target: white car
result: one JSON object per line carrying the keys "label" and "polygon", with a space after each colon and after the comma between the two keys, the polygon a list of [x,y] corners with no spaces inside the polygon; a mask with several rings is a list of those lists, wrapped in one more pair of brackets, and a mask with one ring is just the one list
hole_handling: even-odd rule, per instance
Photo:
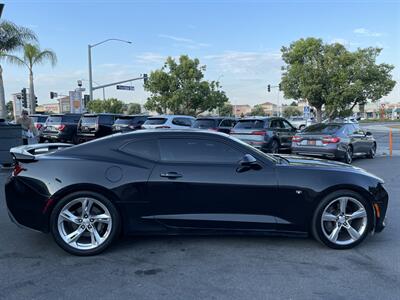
{"label": "white car", "polygon": [[191,116],[181,115],[161,115],[159,116],[149,117],[142,126],[142,128],[147,129],[169,128],[174,129],[186,129],[191,127],[196,119],[195,118]]}
{"label": "white car", "polygon": [[294,116],[288,119],[288,121],[295,127],[300,130],[304,129],[304,128],[309,126],[315,123],[315,121],[313,117],[307,119],[301,116]]}

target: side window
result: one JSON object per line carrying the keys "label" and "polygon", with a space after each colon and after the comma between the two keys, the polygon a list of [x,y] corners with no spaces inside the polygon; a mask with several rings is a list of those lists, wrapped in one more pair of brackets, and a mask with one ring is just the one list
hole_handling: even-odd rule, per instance
{"label": "side window", "polygon": [[180,118],[175,118],[172,120],[172,124],[180,126],[188,126],[188,127],[192,126],[192,122],[189,118],[185,118],[179,117]]}
{"label": "side window", "polygon": [[346,125],[344,130],[345,134],[350,135],[354,134],[355,133],[355,129],[353,125]]}
{"label": "side window", "polygon": [[292,127],[288,121],[284,120],[282,121],[283,123],[283,125],[285,129],[287,129],[291,130],[295,127]]}
{"label": "side window", "polygon": [[120,148],[120,151],[124,152],[130,155],[151,160],[159,160],[159,154],[157,142],[156,140],[138,140],[130,142],[129,143]]}
{"label": "side window", "polygon": [[358,124],[352,124],[351,126],[355,127],[354,128],[354,133],[359,134],[364,134],[364,132],[360,127]]}
{"label": "side window", "polygon": [[244,156],[241,152],[235,149],[230,146],[218,141],[199,139],[159,139],[160,151],[160,157],[162,161],[179,162],[215,163],[236,163]]}
{"label": "side window", "polygon": [[281,125],[281,121],[279,120],[272,120],[270,124],[270,128],[274,128],[277,129],[282,128]]}

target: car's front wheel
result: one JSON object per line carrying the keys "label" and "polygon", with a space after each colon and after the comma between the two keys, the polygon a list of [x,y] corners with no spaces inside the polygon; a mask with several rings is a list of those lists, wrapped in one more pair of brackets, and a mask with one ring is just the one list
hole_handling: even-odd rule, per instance
{"label": "car's front wheel", "polygon": [[315,212],[312,223],[312,232],[315,238],[319,241],[331,248],[338,249],[349,249],[359,244],[366,238],[371,227],[371,223],[373,219],[373,213],[369,204],[362,196],[352,191],[343,190],[332,193],[323,199],[318,206]]}
{"label": "car's front wheel", "polygon": [[376,153],[376,147],[377,149],[375,142],[369,151],[367,155],[367,158],[373,159],[375,157]]}
{"label": "car's front wheel", "polygon": [[118,212],[111,201],[101,194],[89,191],[82,191],[73,193],[61,199],[56,205],[53,210],[50,218],[52,235],[59,246],[71,254],[85,256],[98,254],[106,249],[113,241],[118,234],[120,220]]}

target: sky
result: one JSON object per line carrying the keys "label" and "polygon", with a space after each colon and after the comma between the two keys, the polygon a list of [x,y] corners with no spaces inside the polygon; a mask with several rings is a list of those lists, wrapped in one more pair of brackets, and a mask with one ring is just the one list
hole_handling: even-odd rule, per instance
{"label": "sky", "polygon": [[[50,48],[56,52],[59,61],[54,68],[47,64],[35,67],[35,92],[40,104],[53,102],[48,95],[50,91],[66,94],[77,87],[77,80],[83,80],[83,86],[88,88],[88,46],[109,38],[129,40],[132,44],[113,41],[92,48],[93,79],[97,85],[133,78],[160,68],[167,56],[178,57],[184,53],[193,58],[199,58],[201,64],[208,66],[204,76],[208,80],[218,80],[232,104],[256,104],[268,101],[277,103],[283,99],[283,95],[276,88],[267,93],[267,85],[276,85],[280,82],[282,62],[280,52],[281,46],[288,46],[297,39],[311,37],[321,38],[327,43],[338,42],[353,50],[370,46],[384,48],[377,62],[394,64],[393,78],[400,83],[400,1],[340,1],[298,1],[294,0],[268,1],[233,1],[223,0],[163,1],[159,0],[137,1],[92,1],[86,0],[54,1],[6,1],[2,0],[5,5],[2,18],[32,29],[38,34],[41,48]],[[26,69],[2,62],[5,89],[7,100],[11,100],[11,94],[19,91],[24,87],[28,87],[28,73]],[[112,86],[105,90],[106,98],[115,97],[126,102],[144,103],[148,95],[143,89],[142,82],[132,82],[136,91],[121,91]],[[398,83],[394,90],[382,100],[392,102],[400,102],[400,88]],[[102,90],[94,92],[94,98],[102,98]]]}

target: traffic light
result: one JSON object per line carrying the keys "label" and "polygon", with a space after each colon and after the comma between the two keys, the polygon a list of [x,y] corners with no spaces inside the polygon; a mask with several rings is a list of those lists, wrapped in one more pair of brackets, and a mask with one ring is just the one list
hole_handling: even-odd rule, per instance
{"label": "traffic light", "polygon": [[147,83],[148,79],[148,74],[143,74],[143,78],[145,85]]}
{"label": "traffic light", "polygon": [[26,88],[24,88],[21,90],[22,106],[25,108],[29,107],[27,105],[27,97]]}
{"label": "traffic light", "polygon": [[90,99],[90,95],[85,94],[83,99],[84,103],[84,107],[87,107],[88,102],[89,104]]}
{"label": "traffic light", "polygon": [[35,98],[35,107],[38,106],[38,101],[36,95]]}
{"label": "traffic light", "polygon": [[56,92],[50,92],[50,99],[56,98],[58,95]]}
{"label": "traffic light", "polygon": [[267,89],[268,93],[269,92],[271,91],[271,87],[270,84],[268,84]]}

